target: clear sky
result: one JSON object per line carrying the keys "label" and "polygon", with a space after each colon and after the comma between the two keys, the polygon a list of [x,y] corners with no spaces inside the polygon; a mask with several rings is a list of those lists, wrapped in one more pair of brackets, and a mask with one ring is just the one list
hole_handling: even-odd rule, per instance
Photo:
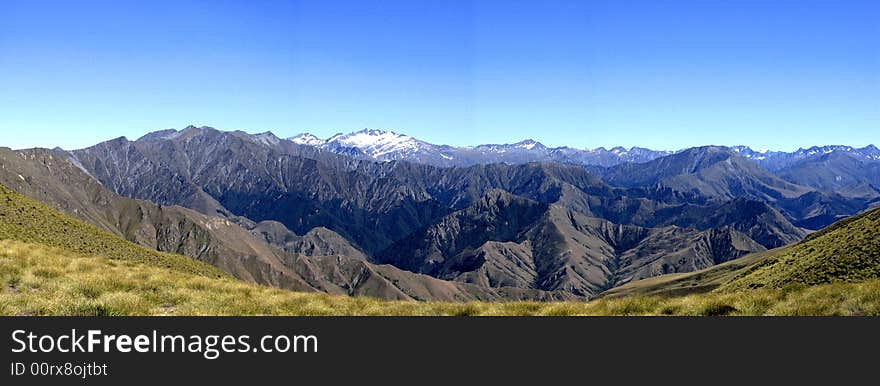
{"label": "clear sky", "polygon": [[411,0],[389,1],[4,1],[0,1],[0,146],[78,148],[123,135],[133,139],[149,131],[192,124],[257,132],[270,130],[285,138],[306,130],[323,137],[364,128],[390,129],[436,143],[459,145],[512,142],[530,137],[552,146],[594,147],[619,145],[671,149],[707,144],[738,145],[784,150],[817,144],[880,145],[880,1],[813,0],[576,1],[471,1]]}

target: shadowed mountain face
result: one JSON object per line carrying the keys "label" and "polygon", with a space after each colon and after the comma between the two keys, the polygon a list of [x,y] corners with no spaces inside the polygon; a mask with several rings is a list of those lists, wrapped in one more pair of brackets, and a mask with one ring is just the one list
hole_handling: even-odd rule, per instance
{"label": "shadowed mountain face", "polygon": [[463,254],[470,254],[487,242],[514,242],[520,239],[523,233],[547,211],[547,205],[511,194],[499,189],[491,191],[467,208],[452,213],[440,219],[429,226],[411,233],[408,237],[398,241],[390,246],[384,251],[377,254],[377,260],[409,270],[437,275],[441,271],[471,271],[468,266],[471,262],[455,258]]}
{"label": "shadowed mountain face", "polygon": [[154,249],[182,254],[210,263],[242,279],[291,289],[401,299],[468,300],[531,299],[583,299],[628,282],[668,273],[695,271],[754,252],[798,242],[811,230],[865,209],[872,197],[847,195],[778,177],[731,149],[716,147],[693,148],[644,163],[590,168],[556,163],[484,164],[450,168],[405,162],[372,162],[277,138],[270,133],[254,135],[191,127],[184,130],[152,133],[134,142],[121,138],[72,152],[40,150],[1,152],[0,183],[126,239]]}
{"label": "shadowed mountain face", "polygon": [[825,156],[829,154],[844,154],[852,158],[869,162],[873,162],[880,161],[880,149],[873,145],[869,145],[862,148],[855,148],[850,146],[832,145],[814,146],[806,149],[801,148],[793,152],[770,151],[766,150],[756,151],[744,146],[735,146],[730,148],[745,157],[757,163],[764,168],[773,172],[788,168],[800,162],[814,160]]}
{"label": "shadowed mountain face", "polygon": [[449,280],[492,286],[513,283],[517,286],[552,291],[563,291],[589,297],[614,286],[633,280],[674,272],[685,272],[703,268],[753,252],[766,250],[762,245],[730,226],[702,231],[674,226],[651,228],[615,224],[608,221],[590,217],[555,204],[548,206],[501,191],[492,191],[472,206],[456,212],[394,244],[377,256],[380,261]]}
{"label": "shadowed mountain face", "polygon": [[122,195],[148,200],[166,205],[179,205],[195,209],[209,215],[239,215],[258,221],[274,220],[301,234],[319,226],[334,230],[369,253],[377,251],[453,210],[466,206],[490,190],[498,188],[544,202],[558,200],[564,182],[586,191],[610,191],[601,182],[581,168],[538,164],[516,165],[481,165],[459,169],[445,169],[406,163],[375,163],[355,160],[328,153],[315,153],[314,149],[289,143],[285,146],[267,146],[248,137],[208,129],[191,128],[170,139],[152,136],[133,142],[116,140],[71,153],[80,164],[107,187]]}
{"label": "shadowed mountain face", "polygon": [[314,228],[302,236],[295,234],[279,223],[270,221],[257,223],[241,217],[212,217],[178,206],[160,206],[147,201],[121,197],[108,190],[69,160],[67,153],[44,150],[13,151],[0,149],[0,184],[47,203],[71,216],[93,224],[111,234],[155,250],[185,255],[214,265],[242,280],[296,290],[379,297],[393,299],[445,300],[450,301],[538,299],[575,299],[574,295],[515,288],[484,288],[463,283],[448,282],[398,269],[392,266],[379,266],[369,263],[363,253],[335,232],[322,228]]}
{"label": "shadowed mountain face", "polygon": [[[828,162],[810,158],[797,164],[794,169],[786,169],[775,175],[730,149],[722,147],[701,147],[687,150],[642,164],[622,164],[611,168],[599,170],[603,179],[613,186],[630,187],[652,185],[668,188],[678,192],[688,192],[695,195],[724,200],[747,199],[763,202],[778,210],[792,223],[811,230],[821,229],[840,218],[857,213],[866,208],[877,196],[870,193],[871,185],[865,181],[875,180],[868,170],[851,171],[857,168],[849,164],[838,168],[851,170],[847,183],[836,185],[830,181],[840,177],[833,167],[815,167],[816,162]],[[874,167],[880,163],[863,161],[855,161],[864,163],[865,168]],[[852,197],[852,191],[861,191],[862,197]],[[840,154],[845,160],[852,160],[849,156]],[[840,165],[847,162],[837,162],[833,165]]]}
{"label": "shadowed mountain face", "polygon": [[670,156],[661,158],[642,164],[622,164],[609,169],[604,173],[603,178],[612,185],[629,187],[659,185],[671,188],[677,191],[692,192],[700,195],[725,199],[748,198],[771,202],[781,199],[797,197],[811,190],[783,180],[727,148],[719,147],[703,147],[689,149]]}
{"label": "shadowed mountain face", "polygon": [[875,199],[880,197],[880,162],[874,162],[859,158],[847,153],[833,152],[797,162],[778,171],[779,176],[785,180],[832,194],[837,193],[846,197]]}
{"label": "shadowed mountain face", "polygon": [[631,283],[614,288],[601,295],[607,297],[618,297],[632,295],[651,295],[674,296],[712,291],[731,291],[760,288],[781,288],[792,285],[813,285],[838,282],[857,282],[880,277],[880,208],[841,221],[812,234],[801,242],[781,248],[761,253],[752,254],[740,259],[724,263],[699,271],[677,275],[668,275]]}

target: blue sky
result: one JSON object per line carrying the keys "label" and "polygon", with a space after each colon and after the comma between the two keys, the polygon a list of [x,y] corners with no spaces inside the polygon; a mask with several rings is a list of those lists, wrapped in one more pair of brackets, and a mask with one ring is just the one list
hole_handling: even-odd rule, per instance
{"label": "blue sky", "polygon": [[209,1],[122,1],[0,1],[0,146],[78,148],[123,135],[133,139],[149,131],[195,124],[257,132],[270,130],[285,138],[306,130],[323,137],[364,128],[390,129],[436,143],[467,145],[535,139],[552,146],[594,147],[619,145],[671,149],[707,144],[738,145],[784,150],[818,144],[866,145],[880,140],[880,1],[749,1],[575,1]]}

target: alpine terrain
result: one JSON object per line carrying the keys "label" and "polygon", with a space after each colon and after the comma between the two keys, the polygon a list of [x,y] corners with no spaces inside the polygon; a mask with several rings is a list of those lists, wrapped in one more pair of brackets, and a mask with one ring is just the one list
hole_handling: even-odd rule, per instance
{"label": "alpine terrain", "polygon": [[[90,232],[172,256],[187,256],[201,274],[215,271],[251,283],[297,291],[398,300],[447,301],[579,301],[630,293],[649,294],[684,290],[668,278],[694,283],[694,289],[714,290],[773,287],[792,282],[815,284],[834,282],[824,271],[844,281],[875,277],[876,263],[869,259],[830,269],[826,260],[792,256],[813,256],[818,241],[842,236],[843,225],[864,222],[867,215],[839,222],[880,205],[880,152],[874,147],[823,146],[787,153],[736,147],[710,146],[668,151],[633,148],[594,149],[550,148],[534,141],[459,147],[433,144],[391,131],[365,130],[322,139],[306,133],[285,140],[269,132],[258,134],[193,126],[154,132],[133,141],[122,137],[77,150],[52,149],[0,150],[0,182],[7,197],[26,197],[87,225]],[[74,253],[103,254],[99,248],[47,242],[52,248],[73,248]],[[832,256],[850,256],[849,249],[829,251]],[[25,242],[45,242],[35,238],[8,237]]]}

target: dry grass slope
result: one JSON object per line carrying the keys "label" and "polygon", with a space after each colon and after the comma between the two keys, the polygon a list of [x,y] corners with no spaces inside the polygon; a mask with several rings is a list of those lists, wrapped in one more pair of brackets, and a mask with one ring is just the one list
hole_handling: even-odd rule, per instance
{"label": "dry grass slope", "polygon": [[210,265],[183,256],[157,252],[134,244],[103,231],[92,225],[71,218],[43,204],[0,185],[0,239],[9,239],[37,243],[60,248],[77,253],[102,256],[113,259],[131,260],[153,266],[206,276],[216,277],[227,276],[222,271]]}
{"label": "dry grass slope", "polygon": [[[809,272],[839,272],[829,268],[845,264],[852,274],[842,279],[875,278],[876,263],[878,212],[848,223],[863,225],[862,232],[851,234],[844,228],[834,229],[793,248],[806,254],[771,253],[752,269],[734,264],[707,277],[720,280],[735,272],[737,281],[763,279],[774,285],[742,290],[727,285],[729,292],[716,291],[673,297],[645,293],[619,298],[605,298],[589,302],[494,302],[452,303],[378,300],[373,298],[336,296],[311,293],[299,293],[255,285],[235,280],[208,265],[182,256],[159,253],[135,245],[65,216],[36,202],[0,186],[0,315],[389,315],[506,316],[649,315],[880,315],[880,279],[854,283],[828,279],[829,275],[811,274],[803,281],[778,279],[794,275],[788,266],[800,267]],[[776,276],[767,261],[783,265],[779,271],[789,276]],[[794,258],[805,258],[804,266],[798,266]],[[806,286],[824,280],[832,284]],[[706,289],[717,286],[714,281]]]}
{"label": "dry grass slope", "polygon": [[803,242],[785,249],[750,267],[732,280],[721,286],[718,290],[726,292],[760,288],[779,288],[794,284],[814,285],[841,282],[859,282],[880,277],[880,209],[876,209],[837,223],[808,238]]}
{"label": "dry grass slope", "polygon": [[86,316],[123,315],[328,315],[493,316],[686,315],[880,315],[880,279],[861,283],[843,283],[811,287],[791,287],[784,289],[763,289],[723,294],[702,294],[673,298],[654,296],[636,296],[617,299],[602,299],[586,303],[580,302],[441,303],[437,302],[387,301],[364,297],[358,298],[309,293],[299,293],[255,285],[228,278],[213,278],[149,265],[134,261],[82,255],[61,249],[11,240],[1,240],[0,249],[0,315],[82,315]]}

